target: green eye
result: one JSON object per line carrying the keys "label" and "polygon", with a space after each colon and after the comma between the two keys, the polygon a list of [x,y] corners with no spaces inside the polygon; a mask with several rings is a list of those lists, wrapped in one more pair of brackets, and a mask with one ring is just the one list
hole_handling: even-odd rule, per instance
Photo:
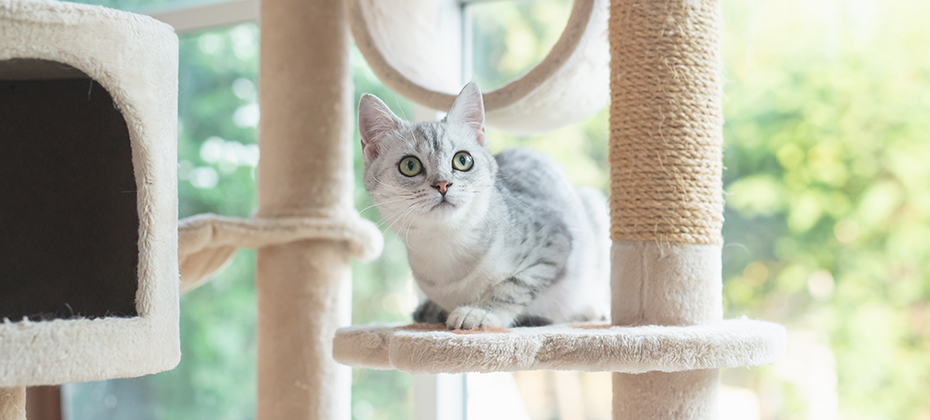
{"label": "green eye", "polygon": [[458,152],[453,158],[453,167],[457,170],[462,171],[466,171],[470,170],[473,166],[474,162],[472,156],[467,152]]}
{"label": "green eye", "polygon": [[410,177],[416,176],[422,172],[422,165],[420,161],[415,157],[411,156],[407,156],[400,161],[399,166],[399,171],[404,175]]}

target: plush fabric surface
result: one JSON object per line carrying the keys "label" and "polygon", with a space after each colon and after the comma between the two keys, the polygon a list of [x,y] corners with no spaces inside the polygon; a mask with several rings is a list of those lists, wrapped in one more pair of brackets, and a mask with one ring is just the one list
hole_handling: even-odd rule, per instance
{"label": "plush fabric surface", "polygon": [[[342,220],[357,213],[354,207],[353,134],[354,105],[350,57],[350,39],[346,25],[343,0],[262,0],[261,17],[259,99],[262,112],[259,126],[261,153],[257,176],[258,204],[255,219],[288,221],[321,218]],[[351,269],[349,258],[356,251],[344,240],[318,237],[259,248],[256,254],[257,356],[256,368],[258,384],[256,419],[350,419],[351,370],[332,360],[332,338],[337,328],[351,321]]]}
{"label": "plush fabric surface", "polygon": [[293,217],[242,219],[206,214],[190,217],[179,221],[179,257],[182,294],[204,283],[228,261],[239,247],[257,248],[313,239],[323,239],[332,240],[342,244],[343,249],[353,257],[365,262],[370,261],[380,255],[383,245],[383,238],[377,226],[353,212],[329,215]]}
{"label": "plush fabric surface", "polygon": [[[176,155],[178,39],[169,26],[146,17],[99,7],[64,2],[0,0],[0,80],[46,80],[89,76],[107,91],[124,119],[129,136],[136,202],[134,207],[138,217],[138,258],[134,268],[138,284],[134,294],[136,316],[125,318],[108,317],[60,319],[38,322],[16,319],[0,321],[0,386],[30,386],[137,376],[170,369],[178,363],[180,356],[178,325],[177,203]],[[8,65],[16,60],[44,60],[66,64],[81,72],[53,70],[31,74],[29,66]],[[0,279],[0,294],[4,291]],[[15,67],[17,71],[3,72]]]}
{"label": "plush fabric surface", "polygon": [[[607,39],[608,0],[579,0],[574,2],[572,13],[564,31],[546,58],[528,72],[484,94],[487,125],[520,133],[543,132],[582,120],[602,109],[609,101],[609,54]],[[447,39],[436,32],[436,16],[444,16],[438,9],[444,6],[432,0],[348,0],[347,4],[349,24],[357,46],[374,72],[388,86],[400,94],[422,105],[443,111],[448,110],[462,85],[461,81],[449,76],[458,73],[459,57],[450,56],[445,45],[459,41]],[[445,26],[458,24],[454,22],[441,22]]]}
{"label": "plush fabric surface", "polygon": [[767,364],[782,358],[785,350],[785,331],[783,327],[769,322],[740,319],[699,326],[655,326],[621,327],[590,325],[578,328],[567,325],[540,327],[512,328],[504,332],[466,333],[388,325],[371,325],[342,328],[336,334],[333,355],[337,361],[353,366],[381,369],[397,369],[413,374],[467,372],[492,372],[543,369],[601,371],[640,373],[652,371],[675,372],[679,371]]}
{"label": "plush fabric surface", "polygon": [[[612,375],[613,405],[614,419],[679,419],[684,420],[699,419],[718,420],[717,410],[719,369],[702,369],[679,372],[651,372],[636,374],[616,373]],[[624,396],[618,399],[618,394]]]}
{"label": "plush fabric surface", "polygon": [[26,420],[25,403],[26,392],[24,387],[14,387],[12,388],[0,388],[0,419],[7,420]]}
{"label": "plush fabric surface", "polygon": [[611,290],[616,291],[612,295],[612,323],[616,325],[689,325],[713,323],[722,320],[722,270],[721,249],[720,245],[658,243],[647,241],[614,241],[611,250]]}

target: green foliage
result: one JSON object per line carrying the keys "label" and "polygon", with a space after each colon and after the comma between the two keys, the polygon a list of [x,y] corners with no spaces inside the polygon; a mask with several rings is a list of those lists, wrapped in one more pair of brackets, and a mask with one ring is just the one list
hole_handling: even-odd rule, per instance
{"label": "green foliage", "polygon": [[484,91],[495,88],[526,72],[546,56],[558,39],[567,22],[572,6],[569,0],[539,0],[537,1],[480,2],[467,6],[466,11],[472,23],[473,63],[474,79]]}
{"label": "green foliage", "polygon": [[[930,404],[923,395],[930,381],[926,352],[930,349],[927,306],[930,283],[927,278],[930,248],[927,244],[930,188],[928,132],[930,99],[930,62],[920,51],[930,44],[930,32],[920,17],[930,11],[925,1],[896,0],[880,3],[840,2],[827,4],[801,1],[728,4],[725,60],[727,69],[725,179],[728,201],[724,234],[728,243],[741,245],[725,249],[724,292],[728,316],[748,315],[785,323],[792,330],[815,330],[826,337],[836,358],[841,418],[912,418],[930,415]],[[802,418],[792,402],[777,410],[781,418]],[[782,385],[785,398],[805,398],[790,380]]]}

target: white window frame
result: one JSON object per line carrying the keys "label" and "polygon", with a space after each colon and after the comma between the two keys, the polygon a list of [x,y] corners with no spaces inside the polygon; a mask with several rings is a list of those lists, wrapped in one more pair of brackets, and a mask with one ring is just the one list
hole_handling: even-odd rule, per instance
{"label": "white window frame", "polygon": [[259,0],[232,0],[196,6],[180,6],[164,9],[140,10],[139,13],[145,14],[173,26],[178,35],[220,27],[233,25],[248,22],[259,22]]}

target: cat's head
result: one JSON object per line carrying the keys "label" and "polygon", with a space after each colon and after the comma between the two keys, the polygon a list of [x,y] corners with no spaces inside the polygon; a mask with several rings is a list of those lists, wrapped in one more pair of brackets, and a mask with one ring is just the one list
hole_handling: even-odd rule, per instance
{"label": "cat's head", "polygon": [[415,124],[406,122],[395,116],[381,100],[370,94],[363,95],[359,104],[358,121],[365,166],[363,183],[385,220],[399,232],[406,226],[419,226],[459,222],[478,212],[483,213],[494,185],[497,168],[496,162],[486,146],[483,99],[477,85],[472,82],[465,86],[454,102],[446,117],[438,121]]}

